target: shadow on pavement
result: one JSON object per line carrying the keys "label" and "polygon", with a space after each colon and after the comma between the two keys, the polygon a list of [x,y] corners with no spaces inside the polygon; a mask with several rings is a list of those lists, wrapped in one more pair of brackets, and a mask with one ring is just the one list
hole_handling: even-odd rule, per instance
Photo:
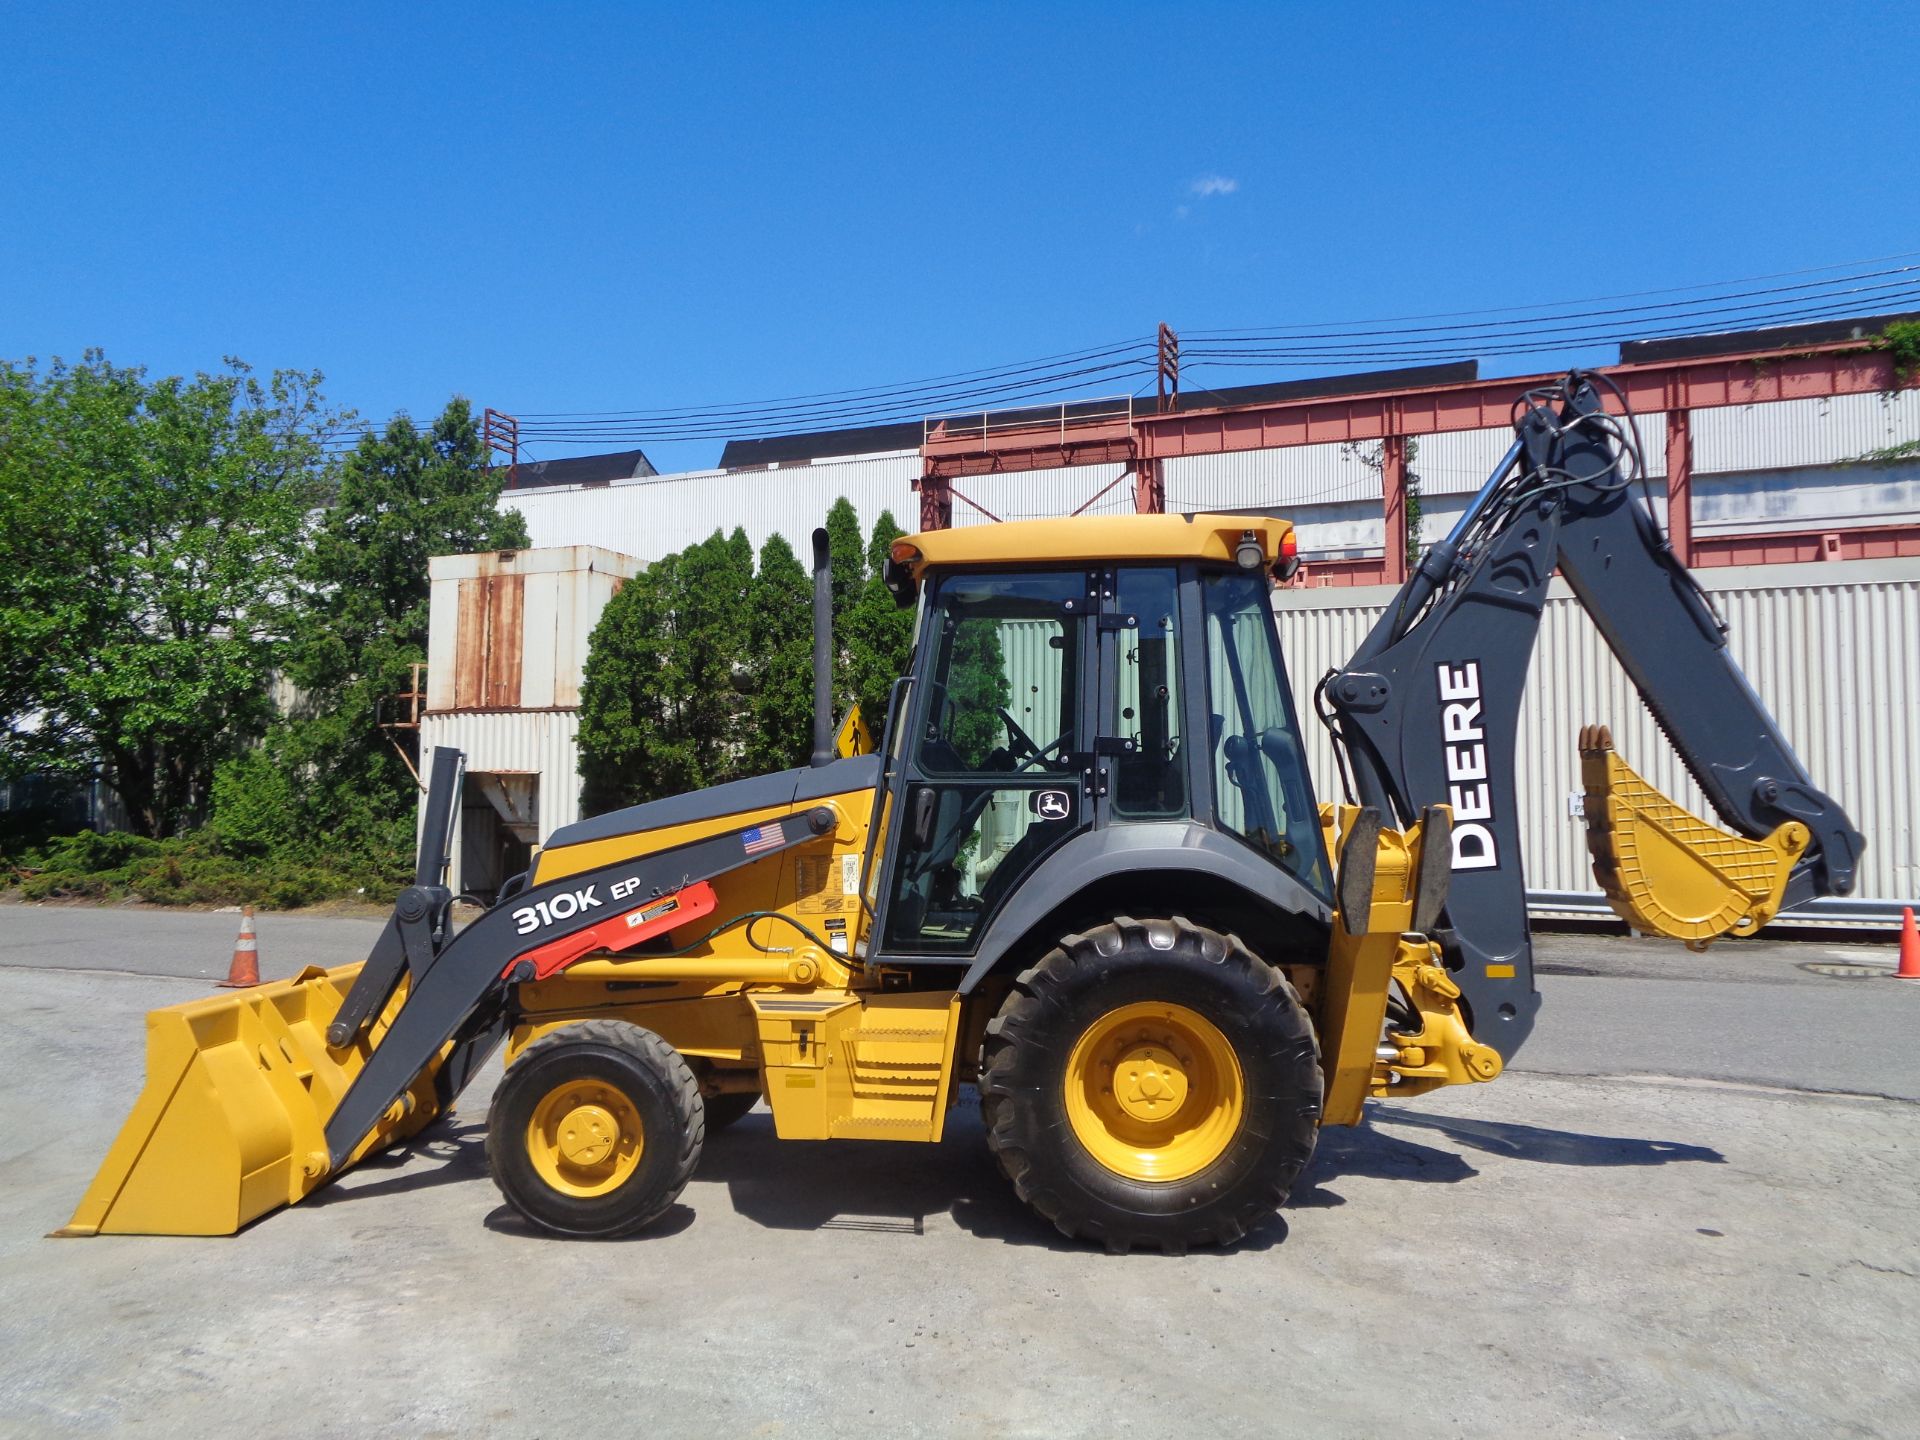
{"label": "shadow on pavement", "polygon": [[1456,1141],[1482,1151],[1540,1163],[1574,1166],[1651,1166],[1679,1162],[1725,1163],[1725,1156],[1712,1148],[1660,1140],[1583,1134],[1516,1123],[1478,1120],[1401,1111],[1376,1116],[1378,1123],[1434,1130]]}
{"label": "shadow on pavement", "polygon": [[[978,1110],[964,1103],[949,1113],[944,1140],[937,1146],[860,1141],[782,1142],[776,1138],[771,1117],[762,1110],[709,1138],[696,1179],[725,1183],[735,1212],[759,1225],[778,1230],[853,1230],[914,1236],[924,1233],[927,1216],[948,1215],[959,1228],[979,1238],[1062,1251],[1098,1253],[1098,1246],[1066,1238],[1019,1200],[987,1148]],[[1278,1215],[1254,1228],[1234,1250],[1266,1249],[1284,1242],[1288,1228]]]}
{"label": "shadow on pavement", "polygon": [[504,1235],[547,1242],[572,1240],[577,1243],[621,1244],[663,1239],[680,1234],[693,1223],[697,1213],[690,1207],[676,1202],[658,1219],[641,1231],[608,1239],[593,1237],[572,1237],[560,1236],[532,1225],[507,1204],[498,1205],[484,1217],[483,1223],[488,1230]]}
{"label": "shadow on pavement", "polygon": [[397,1194],[487,1177],[484,1124],[437,1120],[406,1144],[364,1159],[333,1183],[323,1187],[301,1203],[311,1207]]}
{"label": "shadow on pavement", "polygon": [[1376,1131],[1370,1121],[1359,1126],[1322,1129],[1313,1158],[1298,1181],[1287,1208],[1332,1208],[1346,1203],[1345,1197],[1325,1188],[1327,1183],[1357,1177],[1444,1184],[1452,1184],[1475,1177],[1479,1172],[1456,1153],[1416,1143]]}
{"label": "shadow on pavement", "polygon": [[[862,1141],[782,1142],[776,1137],[771,1115],[761,1109],[708,1139],[695,1180],[724,1184],[735,1213],[767,1229],[923,1235],[928,1217],[944,1215],[975,1237],[1060,1251],[1094,1252],[1097,1246],[1067,1239],[1020,1201],[990,1155],[977,1109],[963,1102],[949,1114],[944,1141],[936,1146]],[[1429,1130],[1472,1149],[1534,1162],[1578,1166],[1644,1166],[1680,1162],[1725,1163],[1714,1149],[1668,1141],[1591,1135],[1520,1124],[1399,1111],[1371,1115],[1360,1127],[1323,1129],[1314,1157],[1297,1183],[1287,1209],[1327,1209],[1348,1203],[1331,1185],[1356,1177],[1434,1184],[1455,1184],[1480,1174],[1461,1154],[1376,1128]],[[483,1123],[439,1120],[408,1145],[370,1158],[304,1203],[326,1205],[487,1178]],[[1267,1250],[1285,1242],[1289,1227],[1277,1213],[1228,1251]],[[662,1219],[630,1239],[666,1238],[688,1228],[695,1214],[687,1204],[676,1204]],[[499,1234],[527,1237],[542,1235],[504,1204],[487,1215],[485,1225]]]}

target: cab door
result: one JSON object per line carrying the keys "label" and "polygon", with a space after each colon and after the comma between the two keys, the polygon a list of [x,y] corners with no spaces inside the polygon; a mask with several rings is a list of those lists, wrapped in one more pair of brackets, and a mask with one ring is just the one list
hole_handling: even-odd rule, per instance
{"label": "cab door", "polygon": [[975,572],[938,578],[929,598],[892,786],[876,918],[877,952],[888,956],[963,959],[973,952],[987,924],[1019,883],[1047,854],[1094,822],[1089,785],[1096,688],[1094,624],[1099,602],[1098,576],[1074,571]]}

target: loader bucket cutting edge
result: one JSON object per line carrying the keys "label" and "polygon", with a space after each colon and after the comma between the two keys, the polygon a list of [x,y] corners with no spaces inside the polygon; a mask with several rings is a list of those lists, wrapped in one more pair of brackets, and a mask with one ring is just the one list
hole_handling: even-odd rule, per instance
{"label": "loader bucket cutting edge", "polygon": [[367,1034],[343,1051],[328,1048],[324,1032],[362,966],[356,964],[327,970],[311,967],[293,979],[150,1011],[144,1088],[69,1224],[53,1234],[70,1237],[106,1234],[226,1235],[282,1205],[295,1203],[361,1158],[417,1133],[438,1113],[434,1077],[446,1054],[445,1048],[337,1171],[328,1169],[325,1123],[405,1000],[404,983]]}

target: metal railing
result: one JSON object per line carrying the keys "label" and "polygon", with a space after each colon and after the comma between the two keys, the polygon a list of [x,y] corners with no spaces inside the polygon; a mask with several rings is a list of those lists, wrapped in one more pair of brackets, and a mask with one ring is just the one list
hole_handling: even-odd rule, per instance
{"label": "metal railing", "polygon": [[1067,444],[1078,430],[1130,426],[1135,416],[1133,395],[1064,401],[1057,404],[932,416],[923,420],[923,444],[973,442],[985,446],[1000,438],[1016,435],[1028,440],[1042,435],[1054,437],[1060,444]]}

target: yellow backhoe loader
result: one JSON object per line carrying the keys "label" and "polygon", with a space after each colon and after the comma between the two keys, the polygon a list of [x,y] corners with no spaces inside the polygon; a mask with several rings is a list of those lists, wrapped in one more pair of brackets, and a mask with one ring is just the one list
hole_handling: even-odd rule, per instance
{"label": "yellow backhoe loader", "polygon": [[561,1236],[613,1236],[656,1220],[694,1174],[706,1136],[765,1100],[780,1138],[937,1142],[964,1086],[977,1086],[991,1148],[1020,1196],[1062,1231],[1117,1249],[1231,1243],[1285,1199],[1324,1126],[1356,1124],[1367,1100],[1495,1079],[1536,1014],[1512,770],[1517,710],[1549,577],[1561,569],[1733,834],[1691,816],[1632,774],[1597,726],[1581,732],[1590,843],[1604,890],[1633,925],[1694,943],[1764,925],[1784,904],[1851,889],[1861,841],[1838,805],[1815,788],[1727,652],[1724,630],[1633,490],[1640,457],[1630,418],[1608,413],[1593,377],[1576,374],[1519,406],[1515,445],[1448,538],[1431,549],[1354,658],[1315,691],[1350,787],[1349,804],[1316,802],[1272,618],[1273,584],[1297,563],[1286,521],[1225,515],[1095,517],[922,533],[894,545],[886,580],[902,605],[919,604],[916,645],[872,754],[835,755],[824,535],[815,535],[816,735],[812,765],[606,814],[559,829],[486,912],[456,932],[443,870],[462,757],[435,751],[419,869],[366,962],[153,1013],[145,1091],[65,1233],[228,1234],[430,1123],[503,1042],[509,1059],[488,1119],[488,1163],[505,1198],[535,1225]]}

